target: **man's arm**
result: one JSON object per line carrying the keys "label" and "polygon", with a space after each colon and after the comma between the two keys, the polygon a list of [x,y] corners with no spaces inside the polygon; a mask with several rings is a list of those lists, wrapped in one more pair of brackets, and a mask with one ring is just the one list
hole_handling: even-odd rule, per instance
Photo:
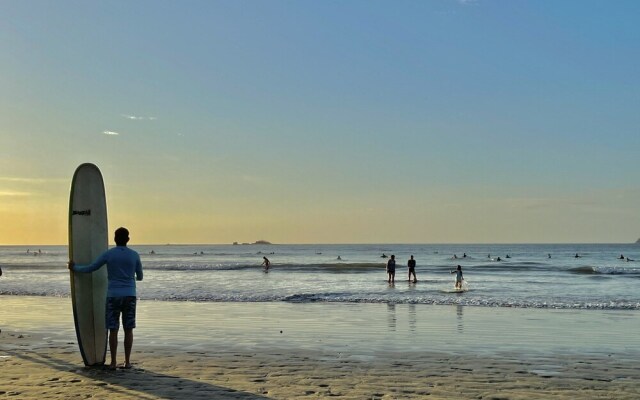
{"label": "man's arm", "polygon": [[92,272],[98,269],[107,263],[106,252],[101,255],[92,263],[86,266],[80,265],[75,264],[73,260],[70,260],[68,266],[70,270],[77,272],[87,273]]}
{"label": "man's arm", "polygon": [[142,281],[143,279],[143,274],[142,265],[139,256],[138,256],[136,264],[136,280],[138,281]]}

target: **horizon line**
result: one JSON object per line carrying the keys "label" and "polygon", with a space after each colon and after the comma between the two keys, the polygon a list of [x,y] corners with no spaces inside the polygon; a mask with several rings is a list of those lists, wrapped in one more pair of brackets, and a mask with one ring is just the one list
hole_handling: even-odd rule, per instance
{"label": "horizon line", "polygon": [[[138,243],[128,244],[127,247],[144,246],[221,246],[225,245],[245,247],[250,246],[279,246],[302,245],[472,245],[567,245],[615,245],[638,244],[639,238],[638,241],[632,242],[429,242],[362,242],[340,243],[317,242],[317,243],[308,242],[290,243],[271,243],[267,244],[259,243],[203,243]],[[14,246],[21,247],[54,246],[59,247],[68,246],[68,243],[62,244],[7,244],[1,243],[0,247],[9,247]],[[109,242],[109,246],[115,245]]]}

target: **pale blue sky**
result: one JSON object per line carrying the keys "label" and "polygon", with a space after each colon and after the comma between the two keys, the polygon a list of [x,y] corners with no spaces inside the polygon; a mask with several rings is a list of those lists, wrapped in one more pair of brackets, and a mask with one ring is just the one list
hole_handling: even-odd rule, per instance
{"label": "pale blue sky", "polygon": [[64,243],[66,239],[66,205],[72,171],[82,162],[96,162],[106,179],[111,225],[128,225],[141,242],[222,243],[263,239],[281,242],[628,242],[640,237],[640,23],[640,2],[632,1],[437,1],[7,1],[0,3],[0,215],[8,222],[0,231],[0,243]]}

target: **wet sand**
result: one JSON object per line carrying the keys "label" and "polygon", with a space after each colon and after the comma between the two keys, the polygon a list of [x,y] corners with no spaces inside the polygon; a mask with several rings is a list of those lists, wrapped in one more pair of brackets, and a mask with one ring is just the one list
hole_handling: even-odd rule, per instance
{"label": "wet sand", "polygon": [[141,301],[132,358],[134,369],[113,371],[83,367],[75,339],[69,298],[1,296],[0,305],[0,398],[108,398],[171,399],[177,398],[284,399],[340,397],[350,399],[390,399],[413,398],[454,399],[640,399],[637,333],[640,319],[636,312],[526,310],[374,304],[202,303]]}

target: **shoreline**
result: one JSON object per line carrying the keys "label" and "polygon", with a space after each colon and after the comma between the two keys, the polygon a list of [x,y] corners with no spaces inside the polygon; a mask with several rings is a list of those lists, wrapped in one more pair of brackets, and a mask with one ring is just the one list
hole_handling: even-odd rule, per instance
{"label": "shoreline", "polygon": [[[501,310],[466,307],[361,304],[205,303],[141,301],[132,357],[135,369],[112,371],[84,367],[76,344],[69,298],[1,296],[0,325],[0,396],[41,399],[94,396],[98,398],[186,398],[276,399],[340,397],[358,399],[433,398],[437,399],[496,398],[523,399],[541,398],[550,399],[634,399],[640,397],[640,370],[637,366],[639,351],[627,337],[640,326],[640,316],[636,312],[610,311]],[[120,332],[119,359],[122,363],[122,336]],[[615,326],[615,332],[605,332]]]}

